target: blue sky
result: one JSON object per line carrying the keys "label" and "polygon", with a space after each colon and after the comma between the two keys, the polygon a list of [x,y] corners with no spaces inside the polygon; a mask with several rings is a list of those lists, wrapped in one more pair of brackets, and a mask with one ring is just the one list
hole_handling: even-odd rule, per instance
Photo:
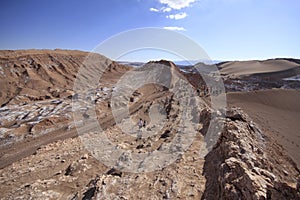
{"label": "blue sky", "polygon": [[[90,51],[106,39],[121,32],[136,28],[155,27],[173,29],[189,37],[200,45],[213,60],[238,60],[261,59],[280,57],[289,57],[300,58],[300,0],[294,0],[25,0],[1,0],[0,5],[0,49],[53,49],[57,48]],[[141,55],[142,53],[137,54],[135,60],[151,59],[151,53],[147,52],[149,58]]]}

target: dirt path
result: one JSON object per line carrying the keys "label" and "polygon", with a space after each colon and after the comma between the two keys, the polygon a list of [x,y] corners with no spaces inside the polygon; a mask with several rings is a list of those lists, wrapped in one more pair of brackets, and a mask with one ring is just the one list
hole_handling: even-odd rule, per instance
{"label": "dirt path", "polygon": [[64,130],[64,128],[63,128],[52,132],[45,135],[40,136],[36,138],[28,138],[23,141],[15,143],[11,145],[5,146],[0,148],[0,156],[1,154],[0,161],[0,167],[1,169],[27,156],[34,154],[39,147],[59,140],[63,140],[69,138],[77,137],[77,133],[75,128],[69,131]]}
{"label": "dirt path", "polygon": [[[68,130],[66,125],[66,127],[60,128],[56,130],[41,136],[33,138],[26,138],[19,142],[0,147],[0,169],[1,169],[23,158],[35,153],[37,149],[44,145],[55,142],[61,140],[65,140],[65,139],[77,137],[78,135],[77,129],[75,128]],[[165,91],[160,93],[151,95],[143,98],[139,101],[130,106],[129,111],[130,115],[137,112],[141,109],[146,100],[149,101],[163,97],[165,95]],[[114,125],[115,123],[114,119],[111,113],[108,113],[107,117],[99,121],[102,129],[106,129]],[[98,123],[93,120],[92,124],[88,121],[85,123],[89,124],[84,126],[79,130],[80,133],[85,132],[98,131]]]}

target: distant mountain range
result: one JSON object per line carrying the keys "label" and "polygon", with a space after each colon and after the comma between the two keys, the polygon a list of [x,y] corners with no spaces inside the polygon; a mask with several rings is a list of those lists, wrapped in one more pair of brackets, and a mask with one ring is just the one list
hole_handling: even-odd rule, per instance
{"label": "distant mountain range", "polygon": [[[172,61],[178,66],[192,66],[199,63],[203,63],[209,65],[213,64],[217,64],[222,62],[224,61],[214,60],[183,60],[179,61]],[[122,61],[118,61],[119,64],[129,65],[135,67],[139,67],[143,65],[144,64],[146,63],[142,62],[138,62]]]}
{"label": "distant mountain range", "polygon": [[213,64],[217,64],[221,62],[222,62],[224,61],[214,60],[183,60],[181,61],[174,61],[175,64],[181,66],[187,66],[194,65],[199,63],[203,63],[209,65]]}

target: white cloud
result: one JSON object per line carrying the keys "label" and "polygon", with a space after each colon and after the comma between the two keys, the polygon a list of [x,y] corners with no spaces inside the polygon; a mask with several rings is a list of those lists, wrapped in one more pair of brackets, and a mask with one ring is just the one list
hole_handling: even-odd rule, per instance
{"label": "white cloud", "polygon": [[162,27],[165,29],[175,31],[186,31],[186,29],[182,27],[170,26],[168,27]]}
{"label": "white cloud", "polygon": [[155,8],[150,8],[149,10],[152,12],[159,12],[159,10]]}
{"label": "white cloud", "polygon": [[166,18],[173,19],[177,20],[182,19],[188,16],[187,15],[185,12],[180,13],[176,14],[172,15],[174,14],[166,16]]}
{"label": "white cloud", "polygon": [[190,5],[191,4],[195,2],[197,0],[159,0],[161,4],[165,4],[166,5],[170,8],[172,9],[179,10],[183,8],[189,7]]}
{"label": "white cloud", "polygon": [[172,9],[169,7],[164,7],[163,9],[162,7],[162,12],[170,12]]}
{"label": "white cloud", "polygon": [[163,13],[168,12],[172,11],[173,10],[169,7],[163,7],[159,9],[151,7],[149,10],[152,12],[165,12]]}

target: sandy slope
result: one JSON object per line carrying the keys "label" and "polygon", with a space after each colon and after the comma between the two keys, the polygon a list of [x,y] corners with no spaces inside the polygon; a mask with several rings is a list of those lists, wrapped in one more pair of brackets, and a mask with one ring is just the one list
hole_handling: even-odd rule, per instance
{"label": "sandy slope", "polygon": [[299,124],[300,116],[300,90],[284,90],[276,89],[278,90],[257,91],[253,92],[229,93],[227,96],[228,104],[240,107],[246,111],[250,115],[254,121],[258,123],[265,132],[269,135],[275,138],[288,152],[292,157],[299,167],[300,165],[300,122]]}
{"label": "sandy slope", "polygon": [[255,74],[270,73],[278,72],[293,69],[299,67],[299,64],[293,61],[283,59],[279,60],[277,60],[271,59],[273,60],[259,61],[241,61],[222,63],[224,64],[219,65],[219,68],[221,68],[220,72],[223,74],[230,75],[231,77],[246,76]]}

